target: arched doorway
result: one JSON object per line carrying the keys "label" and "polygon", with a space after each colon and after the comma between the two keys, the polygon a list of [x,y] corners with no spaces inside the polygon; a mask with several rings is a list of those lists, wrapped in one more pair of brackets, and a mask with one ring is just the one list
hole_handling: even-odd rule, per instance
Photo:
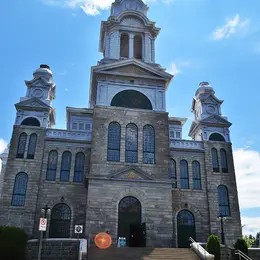
{"label": "arched doorway", "polygon": [[118,237],[124,237],[126,238],[127,246],[134,247],[138,247],[145,246],[145,224],[142,224],[141,219],[141,204],[138,199],[130,196],[124,198],[119,202],[118,215]]}
{"label": "arched doorway", "polygon": [[149,99],[142,93],[138,91],[132,90],[125,90],[116,94],[113,98],[111,102],[111,106],[120,107],[133,108],[138,109],[142,109],[153,110],[152,105]]}
{"label": "arched doorway", "polygon": [[70,207],[67,204],[61,203],[54,206],[51,211],[50,227],[50,231],[49,233],[50,238],[69,238],[70,236],[70,229],[71,215],[71,211]]}
{"label": "arched doorway", "polygon": [[186,210],[183,210],[179,212],[177,218],[177,225],[178,243],[178,247],[181,248],[186,248],[190,246],[189,237],[191,237],[194,239],[196,239],[195,220],[193,215],[190,211]]}

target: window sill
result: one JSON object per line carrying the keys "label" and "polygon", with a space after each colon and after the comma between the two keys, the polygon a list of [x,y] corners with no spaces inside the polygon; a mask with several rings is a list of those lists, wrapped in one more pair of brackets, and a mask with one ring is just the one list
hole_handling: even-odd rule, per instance
{"label": "window sill", "polygon": [[73,185],[71,184],[76,185],[84,185],[84,181],[82,182],[65,181],[61,181],[57,180],[53,181],[47,180],[45,178],[45,181],[44,179],[45,183],[52,184],[60,184],[58,185],[63,184],[68,184]]}

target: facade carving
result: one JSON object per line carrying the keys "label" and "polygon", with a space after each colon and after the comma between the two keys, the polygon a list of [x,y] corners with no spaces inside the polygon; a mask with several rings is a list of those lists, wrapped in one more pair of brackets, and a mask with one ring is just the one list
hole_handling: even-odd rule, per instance
{"label": "facade carving", "polygon": [[[9,149],[2,155],[3,165],[0,181],[0,225],[14,225],[24,228],[31,237],[38,238],[38,227],[41,208],[48,204],[52,211],[66,217],[62,223],[51,214],[48,233],[51,238],[62,237],[76,237],[73,231],[74,225],[83,225],[85,232],[79,236],[86,239],[90,234],[95,234],[109,230],[115,245],[119,236],[126,237],[128,246],[169,247],[189,247],[189,237],[193,237],[200,242],[206,242],[209,234],[221,234],[217,217],[221,215],[228,217],[228,221],[225,225],[226,243],[231,246],[237,238],[241,236],[241,225],[233,157],[229,128],[232,124],[221,113],[222,100],[217,98],[213,89],[207,82],[202,82],[195,94],[192,105],[194,116],[189,133],[191,140],[185,140],[182,133],[186,118],[172,117],[167,113],[165,95],[173,77],[155,62],[155,41],[160,30],[147,16],[148,7],[140,0],[117,0],[112,4],[110,18],[101,24],[99,48],[104,57],[91,70],[89,108],[66,107],[66,129],[55,129],[55,111],[52,105],[55,95],[55,87],[49,65],[42,65],[34,72],[32,81],[26,81],[27,92],[16,105],[17,113]],[[124,33],[128,34],[125,38],[121,38]]]}

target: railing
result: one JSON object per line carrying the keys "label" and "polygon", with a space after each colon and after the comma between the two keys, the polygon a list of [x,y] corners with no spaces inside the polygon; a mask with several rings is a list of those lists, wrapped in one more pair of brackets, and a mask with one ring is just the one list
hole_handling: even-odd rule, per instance
{"label": "railing", "polygon": [[235,252],[236,253],[234,254],[239,256],[239,260],[243,260],[241,259],[248,260],[253,260],[251,258],[246,255],[241,251],[240,250],[236,250]]}
{"label": "railing", "polygon": [[191,243],[191,247],[194,252],[201,258],[199,259],[210,259],[214,260],[215,256],[211,254],[210,254],[197,242],[191,237],[190,236],[189,240]]}
{"label": "railing", "polygon": [[189,149],[204,150],[203,142],[190,140],[184,140],[170,139],[170,147],[173,148],[185,149]]}
{"label": "railing", "polygon": [[50,129],[48,130],[47,131],[47,137],[52,138],[65,139],[69,139],[85,141],[91,141],[92,137],[92,136],[91,132],[84,132],[76,131],[64,130],[54,129]]}

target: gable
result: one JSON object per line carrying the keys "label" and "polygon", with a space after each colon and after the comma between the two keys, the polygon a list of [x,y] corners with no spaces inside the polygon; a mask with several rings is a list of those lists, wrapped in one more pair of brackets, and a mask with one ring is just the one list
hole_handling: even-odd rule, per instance
{"label": "gable", "polygon": [[115,173],[110,174],[110,175],[107,177],[112,179],[129,180],[153,180],[147,173],[137,168],[132,167],[128,167],[124,169]]}
{"label": "gable", "polygon": [[231,125],[231,123],[222,117],[217,115],[213,115],[213,116],[208,117],[202,120],[201,122],[206,123],[222,124],[227,125]]}
{"label": "gable", "polygon": [[111,69],[106,70],[107,72],[120,73],[124,74],[125,76],[126,74],[133,75],[148,76],[157,77],[161,77],[160,75],[156,74],[144,69],[139,67],[135,65],[126,65],[128,66],[119,67]]}
{"label": "gable", "polygon": [[20,103],[15,104],[16,107],[28,107],[41,108],[50,109],[51,107],[40,100],[36,98],[30,98],[32,99],[28,99],[24,101],[18,102]]}

